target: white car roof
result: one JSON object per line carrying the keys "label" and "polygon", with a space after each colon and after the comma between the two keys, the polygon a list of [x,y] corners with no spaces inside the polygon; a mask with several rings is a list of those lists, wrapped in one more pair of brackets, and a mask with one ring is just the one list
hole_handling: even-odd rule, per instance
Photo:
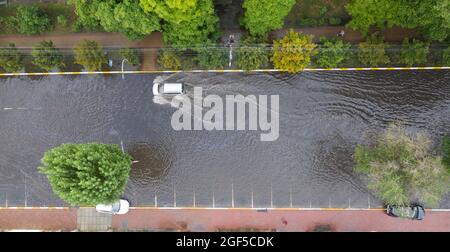
{"label": "white car roof", "polygon": [[164,83],[163,90],[164,93],[182,93],[182,84],[180,83]]}

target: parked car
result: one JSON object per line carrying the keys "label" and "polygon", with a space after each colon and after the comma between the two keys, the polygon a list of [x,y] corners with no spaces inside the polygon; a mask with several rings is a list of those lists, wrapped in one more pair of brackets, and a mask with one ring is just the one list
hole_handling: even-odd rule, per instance
{"label": "parked car", "polygon": [[130,203],[126,200],[120,199],[120,200],[112,204],[104,205],[105,204],[100,204],[96,205],[96,211],[101,213],[114,214],[126,214],[129,210]]}
{"label": "parked car", "polygon": [[404,218],[408,219],[421,220],[423,219],[425,215],[425,211],[423,207],[419,205],[416,205],[404,207],[394,206],[388,205],[387,208],[387,214],[390,216]]}
{"label": "parked car", "polygon": [[184,92],[184,87],[183,83],[154,83],[153,88],[153,94],[156,95],[176,95],[183,94]]}

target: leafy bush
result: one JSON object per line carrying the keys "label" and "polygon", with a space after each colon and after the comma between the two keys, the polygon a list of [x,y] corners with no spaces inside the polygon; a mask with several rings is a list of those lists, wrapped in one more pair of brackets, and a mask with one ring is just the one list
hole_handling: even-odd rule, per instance
{"label": "leafy bush", "polygon": [[107,62],[106,55],[103,51],[103,48],[98,43],[94,41],[85,40],[76,45],[74,49],[75,57],[75,63],[84,66],[88,71],[92,71],[101,70],[102,65]]}
{"label": "leafy bush", "polygon": [[320,43],[317,50],[316,61],[319,66],[323,68],[336,68],[339,64],[345,60],[350,57],[350,52],[351,44],[345,42],[339,39],[328,39],[323,36],[320,40]]}
{"label": "leafy bush", "polygon": [[118,146],[105,144],[91,143],[86,144],[64,144],[46,152],[41,160],[42,164],[39,168],[40,172],[46,174],[54,192],[63,200],[73,205],[91,205],[111,203],[119,199],[123,192],[128,179],[132,161],[131,156],[122,152]]}
{"label": "leafy bush", "polygon": [[179,56],[173,51],[164,50],[163,52],[158,54],[158,65],[164,70],[180,70],[181,68],[181,61]]}
{"label": "leafy bush", "polygon": [[450,47],[446,49],[445,49],[442,55],[443,65],[446,66],[450,66]]}
{"label": "leafy bush", "polygon": [[318,23],[316,19],[312,18],[302,18],[298,20],[298,26],[303,27],[309,27],[318,25]]}
{"label": "leafy bush", "polygon": [[312,36],[300,34],[292,30],[290,30],[283,39],[274,41],[273,48],[273,52],[272,61],[276,69],[277,69],[291,73],[296,73],[301,71],[309,65],[311,61],[311,57],[315,54],[314,50],[316,46],[312,41]]}
{"label": "leafy bush", "polygon": [[328,19],[328,23],[333,26],[338,26],[342,24],[342,19],[338,17],[331,17]]}
{"label": "leafy bush", "polygon": [[427,56],[429,52],[429,44],[424,42],[419,41],[415,39],[410,43],[408,38],[403,39],[403,45],[400,52],[399,57],[399,63],[403,64],[409,67],[416,65],[425,64],[427,61]]}
{"label": "leafy bush", "polygon": [[386,54],[386,50],[388,47],[388,45],[384,43],[382,39],[376,35],[373,35],[368,38],[366,42],[362,42],[359,44],[358,57],[359,61],[364,65],[372,67],[376,67],[390,63],[390,59]]}
{"label": "leafy bush", "polygon": [[138,50],[133,48],[124,48],[119,50],[119,54],[123,59],[127,59],[127,62],[133,66],[140,66],[141,64],[140,58],[140,54]]}
{"label": "leafy bush", "polygon": [[52,41],[42,41],[39,45],[33,48],[32,53],[33,59],[32,63],[47,71],[49,71],[55,68],[60,68],[66,65],[64,63],[64,58],[61,52],[56,48],[54,46]]}
{"label": "leafy bush", "polygon": [[242,40],[240,44],[239,48],[236,49],[237,67],[246,71],[260,69],[268,64],[269,60],[269,53],[268,49],[264,44],[262,45],[260,44],[260,40],[252,37],[249,37]]}
{"label": "leafy bush", "polygon": [[18,72],[22,70],[24,68],[23,63],[24,55],[14,46],[16,45],[12,43],[6,48],[0,48],[0,67],[4,69],[4,71],[9,72]]}
{"label": "leafy bush", "polygon": [[442,146],[442,150],[443,154],[442,161],[445,166],[448,170],[450,173],[450,137],[448,136],[447,136],[443,138]]}
{"label": "leafy bush", "polygon": [[356,164],[355,171],[368,175],[369,182],[368,187],[376,193],[386,204],[404,206],[408,205],[417,200],[426,204],[427,206],[434,207],[438,206],[441,198],[449,190],[450,174],[445,168],[439,156],[431,156],[429,152],[431,141],[424,133],[419,133],[413,136],[406,133],[406,130],[401,126],[393,124],[389,126],[386,131],[378,136],[374,144],[370,146],[358,145],[355,150],[354,157]]}
{"label": "leafy bush", "polygon": [[19,33],[28,35],[39,34],[50,30],[52,26],[51,21],[47,15],[36,6],[18,6],[16,15],[14,18],[14,22]]}
{"label": "leafy bush", "polygon": [[68,18],[64,15],[59,15],[58,17],[57,15],[57,20],[58,24],[59,24],[64,27],[66,27],[68,23]]}
{"label": "leafy bush", "polygon": [[203,47],[196,49],[197,53],[196,60],[197,61],[199,66],[204,69],[209,69],[213,70],[218,69],[224,69],[225,67],[228,63],[228,48],[218,47],[218,46],[214,44],[210,44]]}

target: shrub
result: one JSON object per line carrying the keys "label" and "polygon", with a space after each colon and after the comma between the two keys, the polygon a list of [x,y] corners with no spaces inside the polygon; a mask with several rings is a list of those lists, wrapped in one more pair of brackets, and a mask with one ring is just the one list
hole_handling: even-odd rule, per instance
{"label": "shrub", "polygon": [[36,6],[18,6],[17,11],[14,21],[18,32],[24,34],[29,35],[38,34],[42,33],[51,29],[51,22],[48,16],[43,12]]}
{"label": "shrub", "polygon": [[328,23],[333,26],[338,26],[342,24],[342,19],[338,17],[331,17],[328,19]]}
{"label": "shrub", "polygon": [[32,63],[47,71],[49,71],[54,68],[60,68],[66,65],[64,63],[64,58],[61,52],[56,48],[54,46],[52,41],[42,41],[39,45],[33,48],[32,53],[33,59]]}
{"label": "shrub", "polygon": [[283,39],[274,41],[273,48],[273,52],[272,61],[276,69],[277,69],[291,73],[296,73],[302,70],[309,65],[311,61],[311,57],[315,54],[314,50],[316,46],[312,41],[312,36],[300,34],[292,30],[290,30]]}
{"label": "shrub", "polygon": [[409,67],[410,67],[417,64],[417,65],[424,64],[427,62],[427,56],[429,52],[429,44],[424,42],[419,41],[415,39],[410,43],[408,38],[403,39],[403,45],[400,52],[399,57],[399,63],[403,64]]}
{"label": "shrub", "polygon": [[260,42],[257,38],[249,37],[241,41],[239,48],[236,49],[237,67],[246,71],[260,69],[268,64],[269,60],[269,53],[268,48],[264,45],[259,44]]}
{"label": "shrub", "polygon": [[356,164],[355,171],[368,175],[369,182],[368,187],[376,193],[386,204],[403,206],[408,205],[417,200],[422,202],[431,207],[438,206],[441,198],[449,190],[450,175],[443,165],[441,157],[429,155],[431,141],[424,132],[413,135],[407,134],[405,129],[401,126],[393,124],[389,126],[386,131],[378,136],[374,144],[370,146],[362,145],[358,145],[355,150],[354,157]]}
{"label": "shrub", "polygon": [[92,71],[101,70],[102,65],[107,62],[106,55],[103,51],[103,49],[98,43],[94,41],[85,40],[76,45],[74,49],[75,57],[75,63],[84,66],[88,71]]}
{"label": "shrub", "polygon": [[359,43],[358,57],[359,61],[364,65],[372,67],[376,67],[390,63],[390,59],[386,54],[386,48],[388,48],[388,45],[384,43],[382,39],[376,35],[373,35],[368,38],[366,42]]}
{"label": "shrub", "polygon": [[63,200],[73,205],[91,205],[111,203],[119,199],[123,192],[128,179],[132,160],[131,156],[122,152],[118,146],[105,144],[91,143],[86,144],[64,144],[46,152],[41,160],[42,164],[39,168],[40,172],[46,174],[54,192]]}
{"label": "shrub", "polygon": [[14,46],[16,45],[12,43],[6,48],[0,48],[0,67],[4,69],[4,71],[9,72],[17,72],[21,71],[24,67],[23,68],[23,63],[24,55]]}
{"label": "shrub", "polygon": [[443,65],[446,66],[450,66],[450,47],[444,50],[442,55]]}
{"label": "shrub", "polygon": [[133,48],[124,48],[119,50],[119,54],[123,59],[127,59],[127,62],[133,66],[140,66],[141,64],[140,58],[140,54],[138,50]]}
{"label": "shrub", "polygon": [[351,45],[339,39],[328,39],[324,37],[320,39],[320,43],[317,50],[316,61],[319,66],[325,68],[336,68],[340,63],[349,58]]}
{"label": "shrub", "polygon": [[59,15],[58,17],[57,15],[57,20],[58,24],[59,24],[64,27],[66,27],[68,23],[68,18],[64,15]]}
{"label": "shrub", "polygon": [[167,70],[180,70],[181,68],[181,62],[180,58],[174,51],[170,51],[164,50],[163,52],[158,54],[158,64],[162,69]]}
{"label": "shrub", "polygon": [[206,46],[201,48],[196,49],[197,53],[196,60],[199,66],[204,69],[224,69],[225,67],[228,63],[228,48],[218,47],[218,46],[214,44],[210,44]]}
{"label": "shrub", "polygon": [[448,136],[447,136],[443,138],[442,147],[442,154],[443,156],[442,161],[445,166],[448,170],[450,173],[450,137]]}

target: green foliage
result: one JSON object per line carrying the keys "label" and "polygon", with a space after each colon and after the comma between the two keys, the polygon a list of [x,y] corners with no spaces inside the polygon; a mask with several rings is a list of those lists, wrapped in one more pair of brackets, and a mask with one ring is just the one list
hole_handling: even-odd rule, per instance
{"label": "green foliage", "polygon": [[4,71],[9,72],[18,72],[22,70],[24,68],[23,63],[24,55],[20,52],[18,50],[12,42],[7,48],[0,48],[0,67],[4,69]]}
{"label": "green foliage", "polygon": [[145,12],[150,13],[156,13],[159,17],[167,22],[172,23],[189,22],[192,17],[198,15],[202,15],[202,13],[195,13],[198,6],[202,4],[202,0],[139,0],[141,6]]}
{"label": "green foliage", "polygon": [[[164,20],[167,22],[163,26],[163,38],[165,43],[177,48],[187,48],[191,46],[200,46],[211,41],[215,41],[218,37],[218,18],[215,13],[214,6],[212,0],[197,0],[195,6],[189,10],[190,16],[186,21],[184,18]],[[165,1],[169,3],[169,0]]]}
{"label": "green foliage", "polygon": [[213,44],[209,44],[205,46],[197,49],[196,48],[197,53],[196,60],[199,66],[203,69],[210,69],[214,70],[219,69],[224,69],[225,67],[228,63],[228,49],[221,47],[216,46],[218,45]]}
{"label": "green foliage", "polygon": [[342,19],[338,17],[331,17],[328,19],[328,23],[333,26],[338,26],[342,24]]}
{"label": "green foliage", "polygon": [[58,17],[57,15],[57,20],[58,24],[59,24],[64,27],[66,27],[68,23],[68,18],[64,15],[59,15]]}
{"label": "green foliage", "polygon": [[96,29],[96,27],[101,26],[105,31],[112,32],[121,32],[130,39],[141,39],[152,32],[160,29],[159,19],[156,15],[149,13],[145,13],[139,4],[138,0],[69,0],[69,3],[74,4],[76,9],[75,11],[78,17],[79,24],[75,25],[76,30],[80,29],[80,24],[85,27],[92,29]]}
{"label": "green foliage", "polygon": [[268,65],[269,61],[269,52],[267,47],[263,43],[262,45],[260,40],[253,37],[247,37],[240,42],[240,46],[236,49],[237,67],[246,71],[254,70],[263,68],[264,66]]}
{"label": "green foliage", "polygon": [[64,62],[64,58],[61,52],[56,48],[54,46],[52,41],[46,41],[44,40],[37,46],[33,48],[32,53],[33,59],[32,63],[47,71],[49,71],[55,68],[60,68],[65,66]]}
{"label": "green foliage", "polygon": [[274,41],[273,48],[273,52],[272,61],[276,69],[277,69],[291,73],[296,73],[301,71],[309,65],[311,61],[311,57],[315,54],[314,50],[316,46],[312,41],[312,36],[300,34],[292,30],[290,30],[283,39]]}
{"label": "green foliage", "polygon": [[140,55],[138,50],[133,48],[124,48],[119,50],[119,54],[123,59],[127,59],[127,62],[133,66],[140,66],[141,64],[140,59]]}
{"label": "green foliage", "polygon": [[389,27],[396,25],[403,27],[412,29],[417,28],[423,32],[430,40],[435,40],[442,41],[449,37],[450,31],[450,1],[446,0],[352,0],[346,7],[347,11],[353,17],[348,25],[350,28],[361,31],[364,35],[368,34],[370,28],[375,25],[380,28]]}
{"label": "green foliage", "polygon": [[42,164],[39,168],[40,172],[46,174],[54,192],[62,199],[72,205],[94,205],[104,203],[111,203],[119,199],[123,192],[128,179],[132,159],[128,154],[122,153],[121,149],[115,145],[92,143],[86,144],[64,144],[46,152],[41,160]]}
{"label": "green foliage", "polygon": [[412,202],[418,200],[431,207],[438,206],[440,199],[449,190],[450,174],[441,163],[441,157],[437,156],[431,156],[429,152],[431,141],[425,134],[421,133],[412,136],[411,137],[401,125],[391,124],[384,133],[379,135],[372,146],[358,145],[355,150],[354,157],[356,164],[355,171],[361,173],[368,175],[369,182],[368,187],[372,190],[387,204],[403,206],[409,205]]}
{"label": "green foliage", "polygon": [[409,40],[410,39],[406,38],[403,40],[403,45],[400,52],[399,57],[399,63],[403,64],[409,67],[416,65],[425,64],[427,61],[427,56],[429,52],[429,44],[424,42],[419,41],[415,39],[414,39],[411,44]]}
{"label": "green foliage", "polygon": [[362,42],[359,44],[358,57],[359,61],[364,65],[372,67],[376,67],[390,63],[390,59],[386,54],[386,50],[389,46],[383,42],[382,38],[375,36],[377,35],[373,35],[367,39],[366,42]]}
{"label": "green foliage", "polygon": [[442,57],[443,65],[446,66],[450,66],[450,47],[446,49],[443,52]]}
{"label": "green foliage", "polygon": [[16,15],[13,20],[18,32],[22,34],[30,35],[44,33],[42,32],[49,31],[52,27],[49,17],[36,6],[19,6],[17,9]]}
{"label": "green foliage", "polygon": [[265,36],[269,31],[283,27],[283,21],[290,11],[296,2],[295,0],[244,0],[243,7],[245,11],[242,23],[252,36]]}
{"label": "green foliage", "polygon": [[443,153],[442,162],[449,172],[450,172],[450,137],[448,136],[447,136],[443,138],[442,145],[442,151]]}
{"label": "green foliage", "polygon": [[158,65],[164,70],[180,70],[181,68],[181,60],[179,56],[173,51],[169,51],[165,50],[163,52],[158,54]]}
{"label": "green foliage", "polygon": [[323,36],[320,40],[320,43],[317,50],[316,61],[319,66],[323,68],[336,68],[340,63],[349,58],[350,52],[351,44],[347,43],[342,40],[338,39],[328,39]]}
{"label": "green foliage", "polygon": [[106,60],[106,55],[103,51],[103,49],[98,43],[94,41],[85,40],[76,45],[74,49],[75,57],[75,63],[84,66],[88,71],[92,71],[101,70],[102,65],[106,63],[107,59]]}

